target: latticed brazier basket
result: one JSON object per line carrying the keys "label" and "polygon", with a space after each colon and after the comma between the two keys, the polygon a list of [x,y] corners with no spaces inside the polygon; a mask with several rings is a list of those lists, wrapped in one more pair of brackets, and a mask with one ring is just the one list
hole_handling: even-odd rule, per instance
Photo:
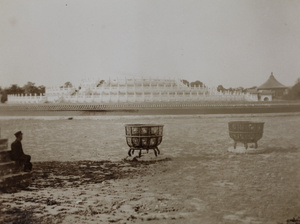
{"label": "latticed brazier basket", "polygon": [[149,149],[155,150],[154,151],[156,157],[160,152],[158,148],[158,146],[162,142],[163,130],[163,125],[147,124],[127,124],[126,126],[125,124],[126,140],[127,144],[130,148],[127,155],[131,156],[134,152],[135,150],[139,150],[139,155],[141,158],[141,154],[142,150],[147,150],[147,153]]}
{"label": "latticed brazier basket", "polygon": [[229,131],[229,135],[234,141],[234,149],[236,149],[237,142],[243,143],[246,149],[248,148],[248,143],[255,143],[255,148],[259,147],[258,146],[257,141],[261,139],[263,135],[264,122],[260,122],[240,121],[233,121],[228,123]]}

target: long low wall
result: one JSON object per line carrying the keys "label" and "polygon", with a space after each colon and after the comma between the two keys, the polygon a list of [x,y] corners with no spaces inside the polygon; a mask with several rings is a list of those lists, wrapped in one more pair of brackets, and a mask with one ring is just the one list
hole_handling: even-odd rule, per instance
{"label": "long low wall", "polygon": [[223,94],[219,93],[213,94],[207,94],[191,93],[189,94],[179,93],[175,93],[143,94],[112,94],[90,95],[58,95],[36,96],[28,96],[8,95],[8,99],[7,103],[12,104],[35,104],[48,102],[51,103],[72,103],[76,104],[81,103],[125,103],[129,102],[133,103],[154,102],[158,103],[161,102],[184,102],[193,101],[191,102],[208,101],[257,101],[257,96],[249,94]]}
{"label": "long low wall", "polygon": [[224,101],[214,102],[205,101],[201,102],[179,102],[143,103],[119,103],[89,104],[33,104],[29,105],[19,104],[11,105],[7,104],[3,104],[0,106],[0,110],[17,110],[24,111],[28,110],[32,111],[36,110],[37,111],[94,111],[117,110],[128,110],[151,109],[163,109],[165,108],[170,109],[174,108],[175,109],[179,108],[182,109],[201,108],[208,107],[206,108],[223,107],[228,107],[232,108],[243,107],[247,108],[258,107],[262,108],[277,107],[281,107],[300,106],[300,102],[286,102],[282,101],[278,102],[271,102],[267,103],[261,102],[233,102],[222,102]]}
{"label": "long low wall", "polygon": [[142,104],[131,104],[127,105],[123,104],[109,105],[90,105],[86,104],[82,105],[55,105],[39,106],[35,105],[25,106],[12,105],[8,106],[0,106],[0,117],[10,117],[15,116],[22,117],[57,116],[62,117],[85,116],[109,116],[138,115],[183,115],[216,114],[246,114],[269,113],[300,113],[300,103],[286,103],[264,104],[257,103],[249,104],[242,103],[228,104],[221,103],[211,104],[192,104],[187,103],[183,104],[177,104],[173,105],[159,104],[146,105]]}

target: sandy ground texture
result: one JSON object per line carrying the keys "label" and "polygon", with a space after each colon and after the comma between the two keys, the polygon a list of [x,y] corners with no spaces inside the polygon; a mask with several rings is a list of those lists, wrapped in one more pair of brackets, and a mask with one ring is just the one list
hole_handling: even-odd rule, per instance
{"label": "sandy ground texture", "polygon": [[[300,118],[299,114],[269,114],[267,115],[234,115],[172,116],[112,117],[74,118],[70,120],[63,118],[25,118],[0,119],[2,135],[9,137],[9,142],[13,141],[12,133],[18,128],[24,132],[23,146],[26,152],[32,155],[34,167],[33,176],[34,180],[28,189],[14,194],[0,194],[0,223],[151,223],[258,223],[297,223],[300,215],[300,161]],[[129,123],[156,123],[165,125],[163,141],[159,148],[162,154],[156,159],[151,151],[138,161],[126,158],[128,147],[126,146],[124,124]],[[265,121],[264,136],[259,142],[259,150],[249,153],[236,153],[228,150],[234,142],[229,138],[227,122],[235,120]]]}

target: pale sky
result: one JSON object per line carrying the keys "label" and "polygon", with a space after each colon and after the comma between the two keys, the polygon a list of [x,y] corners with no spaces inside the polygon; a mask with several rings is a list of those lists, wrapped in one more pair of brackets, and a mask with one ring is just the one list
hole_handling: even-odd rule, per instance
{"label": "pale sky", "polygon": [[184,0],[106,0],[0,0],[0,87],[7,87],[14,83],[22,86],[30,81],[40,85],[52,86],[61,85],[68,81],[77,86],[82,78],[95,77],[104,79],[117,76],[121,77],[130,75],[186,79],[190,81],[200,80],[210,87],[222,84],[225,88],[241,86],[245,87],[258,86],[267,80],[272,71],[279,82],[291,87],[300,75],[300,0]]}

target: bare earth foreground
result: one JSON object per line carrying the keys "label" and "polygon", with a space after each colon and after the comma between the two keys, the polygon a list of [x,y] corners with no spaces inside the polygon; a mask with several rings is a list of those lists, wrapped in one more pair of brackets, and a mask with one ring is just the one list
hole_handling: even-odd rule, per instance
{"label": "bare earth foreground", "polygon": [[[1,136],[9,138],[9,144],[14,140],[13,133],[21,129],[24,133],[23,147],[26,153],[31,154],[34,167],[33,176],[34,180],[29,188],[21,192],[10,194],[0,194],[0,223],[151,223],[230,223],[296,223],[300,214],[300,130],[300,113],[288,114],[229,115],[151,116],[79,116],[69,120],[65,117],[0,117]],[[160,149],[162,154],[156,160],[152,152],[143,155],[142,159],[149,162],[137,162],[125,160],[128,148],[125,141],[124,125],[129,123],[153,123],[164,124],[164,137]],[[252,153],[234,153],[227,150],[233,143],[229,137],[227,123],[234,120],[265,121],[264,136],[259,142],[260,151]]]}

